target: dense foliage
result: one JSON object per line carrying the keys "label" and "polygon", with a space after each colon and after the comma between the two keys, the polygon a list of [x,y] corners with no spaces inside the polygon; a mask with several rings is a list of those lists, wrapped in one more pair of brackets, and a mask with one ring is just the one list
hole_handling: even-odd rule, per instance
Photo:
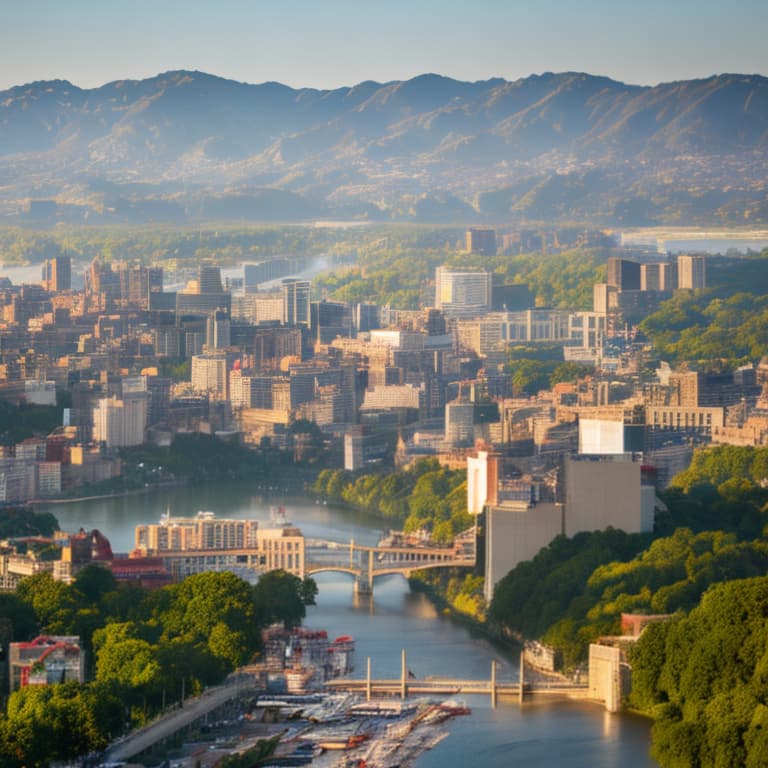
{"label": "dense foliage", "polygon": [[529,561],[521,562],[497,584],[487,618],[503,634],[526,637],[544,637],[563,652],[565,663],[570,666],[583,659],[585,648],[597,635],[610,633],[613,623],[613,617],[591,621],[587,614],[594,606],[596,595],[588,589],[588,583],[597,566],[614,561],[626,562],[648,545],[649,537],[610,529],[602,532],[579,533],[572,538],[558,537]]}
{"label": "dense foliage", "polygon": [[744,492],[764,486],[768,480],[768,448],[719,445],[696,450],[688,468],[674,477],[671,483],[672,487],[688,491],[696,486],[705,485],[716,486],[723,495],[733,491]]}
{"label": "dense foliage", "polygon": [[642,635],[632,653],[633,673],[632,704],[655,715],[652,753],[662,766],[764,766],[768,752],[768,701],[766,697],[768,666],[768,577],[731,581],[713,586],[689,615],[670,622],[650,625]]}
{"label": "dense foliage", "polygon": [[124,729],[124,712],[129,711],[131,725],[141,724],[167,704],[219,682],[236,667],[250,661],[261,649],[261,628],[280,620],[291,626],[300,623],[316,594],[315,584],[282,571],[267,572],[254,587],[230,572],[198,574],[152,593],[135,585],[117,584],[108,570],[94,564],[81,571],[70,586],[55,580],[46,572],[22,580],[14,595],[0,595],[0,620],[10,623],[13,640],[28,640],[38,634],[79,635],[88,659],[92,661],[92,682],[84,686],[72,683],[41,688],[29,687],[11,694],[6,715],[0,722],[0,767],[45,766],[53,759],[64,760],[102,748]]}
{"label": "dense foliage", "polygon": [[562,382],[574,382],[594,372],[593,366],[563,361],[563,348],[559,345],[533,344],[510,346],[507,350],[507,361],[504,367],[505,372],[510,374],[514,392],[519,395],[533,395],[542,390],[547,390]]}
{"label": "dense foliage", "polygon": [[440,466],[435,459],[423,459],[404,470],[387,473],[368,473],[356,476],[343,470],[325,470],[319,473],[312,491],[323,497],[380,515],[407,532],[423,530],[430,532],[433,540],[439,542],[451,542],[456,534],[471,527],[473,520],[466,510],[466,470],[452,471]]}
{"label": "dense foliage", "polygon": [[707,281],[710,288],[702,292],[678,292],[640,323],[640,329],[650,340],[656,353],[663,359],[676,363],[687,361],[725,361],[748,362],[768,353],[768,248],[759,255],[755,254],[743,259],[708,259],[707,264]]}
{"label": "dense foliage", "polygon": [[25,404],[18,406],[0,399],[0,444],[11,445],[34,436],[46,436],[62,423],[62,411],[60,407],[54,406],[31,405]]}
{"label": "dense foliage", "polygon": [[[697,451],[690,470],[674,479],[677,486],[662,495],[667,509],[658,513],[654,534],[632,535],[610,530],[578,534],[570,540],[560,536],[530,561],[521,563],[497,584],[489,610],[489,619],[502,633],[541,638],[560,649],[567,664],[574,665],[584,658],[589,641],[600,635],[619,632],[621,612],[666,613],[692,610],[710,584],[760,575],[768,570],[768,543],[762,534],[768,524],[768,491],[760,486],[763,449],[724,447]],[[729,480],[722,481],[721,471],[728,473]]]}
{"label": "dense foliage", "polygon": [[219,224],[213,229],[194,227],[73,227],[41,232],[9,227],[0,227],[0,261],[6,264],[36,263],[65,253],[75,260],[89,261],[97,257],[105,261],[134,260],[161,265],[171,273],[178,267],[189,265],[195,269],[202,259],[212,258],[222,265],[232,265],[287,254],[299,255],[318,252],[347,253],[369,238],[371,233],[344,229],[342,238],[337,229],[279,225],[258,225],[239,227]]}
{"label": "dense foliage", "polygon": [[52,513],[37,513],[30,507],[5,507],[0,515],[0,539],[33,536],[51,536],[58,528],[58,522]]}
{"label": "dense foliage", "polygon": [[495,284],[518,283],[528,285],[538,306],[551,306],[575,309],[592,309],[592,284],[604,279],[608,249],[572,249],[549,254],[537,253],[491,256],[465,253],[461,238],[463,232],[439,229],[431,239],[398,236],[397,241],[392,243],[387,239],[373,241],[371,245],[358,250],[355,266],[321,275],[317,282],[320,290],[337,300],[352,301],[371,301],[407,309],[413,309],[434,304],[434,282],[435,268],[442,265],[457,267],[479,267],[493,272]]}

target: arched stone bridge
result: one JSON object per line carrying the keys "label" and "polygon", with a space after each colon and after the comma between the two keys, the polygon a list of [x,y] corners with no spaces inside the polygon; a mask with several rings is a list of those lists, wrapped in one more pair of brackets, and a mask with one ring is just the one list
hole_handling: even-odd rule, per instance
{"label": "arched stone bridge", "polygon": [[473,567],[476,562],[476,532],[473,528],[458,535],[450,545],[391,543],[383,543],[376,546],[359,545],[352,540],[348,545],[328,541],[316,540],[306,541],[304,572],[308,576],[327,571],[348,573],[354,575],[356,591],[372,592],[374,577],[398,573],[407,577],[415,570],[452,567]]}

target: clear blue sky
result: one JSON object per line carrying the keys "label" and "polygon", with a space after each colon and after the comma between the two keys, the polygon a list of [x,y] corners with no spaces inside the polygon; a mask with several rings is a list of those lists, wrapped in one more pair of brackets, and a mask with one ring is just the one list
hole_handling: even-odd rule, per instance
{"label": "clear blue sky", "polygon": [[173,69],[194,69],[250,83],[277,81],[296,87],[334,88],[368,79],[388,82],[432,71],[465,81],[498,77],[513,79],[547,71],[585,71],[632,83],[647,84],[733,72],[768,74],[768,0],[423,0],[391,0],[374,3],[363,0],[185,0],[0,0],[0,89],[37,80],[61,78],[88,89],[117,79],[140,79]]}

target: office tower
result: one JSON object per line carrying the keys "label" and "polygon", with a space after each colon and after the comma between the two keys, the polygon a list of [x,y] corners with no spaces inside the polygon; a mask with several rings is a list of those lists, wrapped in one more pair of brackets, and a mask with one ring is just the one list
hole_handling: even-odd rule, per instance
{"label": "office tower", "polygon": [[443,313],[435,308],[430,307],[424,309],[424,329],[428,336],[436,336],[445,335],[447,332],[446,319]]}
{"label": "office tower", "polygon": [[483,270],[456,270],[446,267],[437,267],[436,272],[436,284],[435,307],[440,310],[448,317],[469,317],[486,313],[491,307],[491,274]]}
{"label": "office tower", "polygon": [[354,306],[354,327],[357,332],[366,332],[371,330],[380,328],[379,305],[371,303],[359,303]]}
{"label": "office tower", "polygon": [[328,344],[338,336],[349,338],[352,334],[352,315],[350,306],[346,303],[323,300],[318,302],[311,302],[311,326],[314,338],[322,344]]}
{"label": "office tower", "polygon": [[303,325],[309,327],[310,323],[310,296],[311,286],[309,281],[290,278],[282,281],[281,287],[283,299],[283,324],[292,326]]}
{"label": "office tower", "polygon": [[146,428],[148,408],[148,399],[145,393],[137,393],[120,400],[115,397],[99,399],[93,410],[93,440],[97,443],[103,442],[107,447],[126,447],[143,443]]}
{"label": "office tower", "polygon": [[667,262],[657,262],[653,263],[641,264],[641,290],[646,291],[673,291],[677,286],[677,281],[676,277],[677,273],[676,264]]}
{"label": "office tower", "polygon": [[497,250],[495,229],[476,227],[468,230],[466,234],[466,248],[470,253],[474,253],[488,255],[495,255]]}
{"label": "office tower", "polygon": [[45,289],[52,292],[57,292],[71,289],[71,260],[69,256],[62,255],[45,261],[42,270],[42,282]]}
{"label": "office tower", "polygon": [[163,291],[163,272],[161,267],[148,267],[138,264],[129,264],[121,263],[117,265],[115,273],[119,284],[119,296],[122,306],[148,309],[150,293]]}
{"label": "office tower", "polygon": [[220,268],[209,265],[201,265],[199,269],[198,278],[198,292],[202,294],[207,293],[223,293]]}
{"label": "office tower", "polygon": [[206,345],[211,350],[228,348],[231,344],[231,328],[229,314],[221,310],[217,310],[209,315],[206,322]]}
{"label": "office tower", "polygon": [[607,284],[614,287],[619,291],[640,290],[641,286],[640,267],[640,263],[616,257],[609,257],[608,264]]}

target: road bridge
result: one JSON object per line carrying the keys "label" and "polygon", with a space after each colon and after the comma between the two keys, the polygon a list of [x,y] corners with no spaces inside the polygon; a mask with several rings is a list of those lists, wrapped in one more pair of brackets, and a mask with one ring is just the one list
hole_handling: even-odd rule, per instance
{"label": "road bridge", "polygon": [[353,539],[348,545],[322,540],[306,540],[304,573],[308,576],[327,571],[349,573],[355,577],[355,587],[357,591],[372,592],[374,577],[399,573],[407,578],[415,570],[454,567],[473,567],[476,562],[476,530],[472,528],[458,535],[450,545],[441,545],[425,542],[407,543],[401,536],[396,543],[386,542],[371,546],[356,544]]}
{"label": "road bridge", "polygon": [[407,667],[405,650],[403,650],[400,678],[376,679],[371,677],[371,658],[367,658],[367,672],[365,678],[342,678],[326,681],[325,686],[330,690],[363,694],[369,702],[373,696],[398,696],[404,699],[411,695],[449,695],[459,693],[489,695],[494,708],[499,696],[516,696],[521,702],[529,695],[546,695],[584,700],[595,700],[588,685],[572,682],[565,679],[527,679],[523,653],[520,657],[520,675],[518,681],[500,681],[497,677],[497,662],[491,661],[490,679],[466,679],[450,677],[431,677],[423,679],[414,679]]}

